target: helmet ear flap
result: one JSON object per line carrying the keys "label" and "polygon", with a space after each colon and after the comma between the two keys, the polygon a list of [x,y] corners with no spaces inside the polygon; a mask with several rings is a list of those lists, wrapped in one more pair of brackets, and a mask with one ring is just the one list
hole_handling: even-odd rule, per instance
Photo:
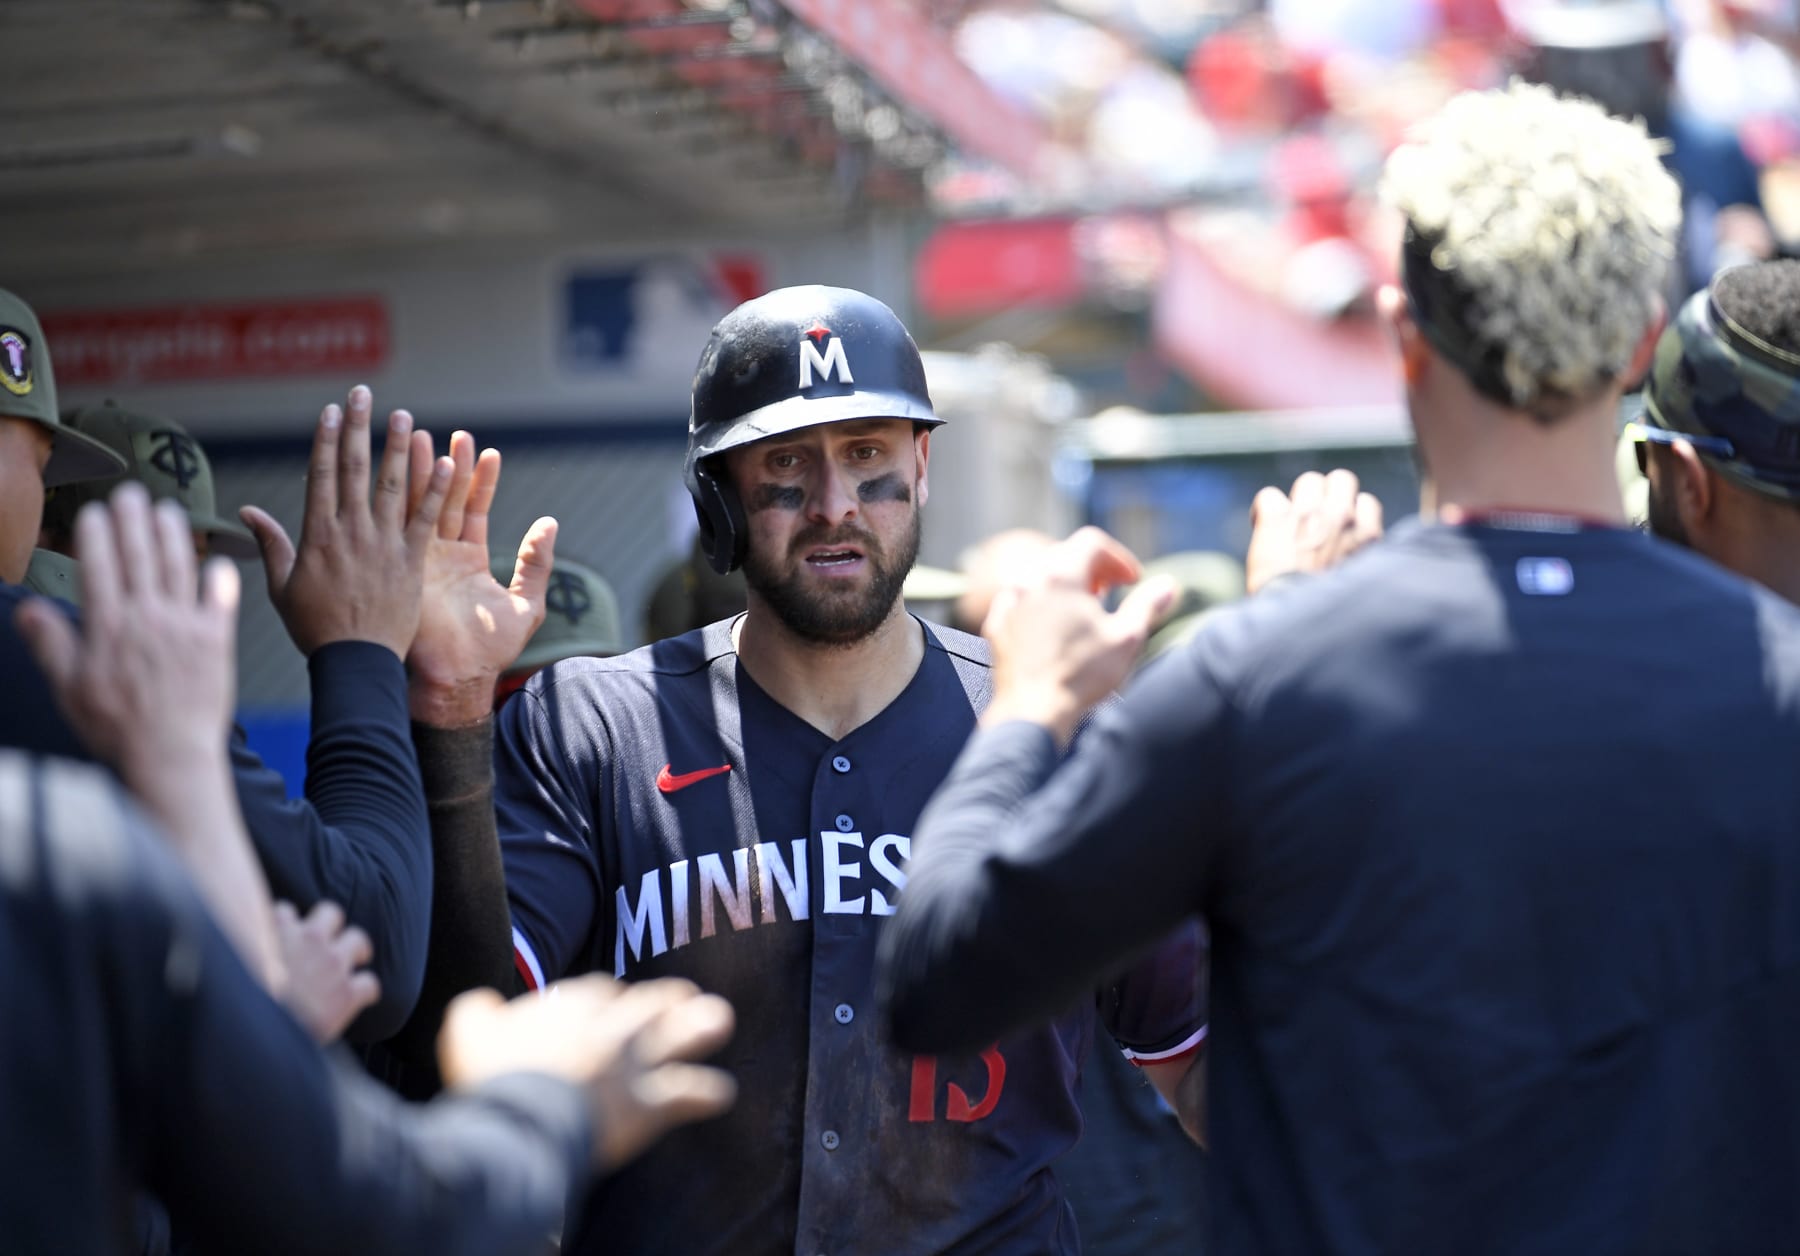
{"label": "helmet ear flap", "polygon": [[739,496],[729,484],[716,475],[709,459],[703,459],[692,468],[688,486],[695,505],[701,548],[713,570],[722,576],[741,566],[747,550],[747,520]]}

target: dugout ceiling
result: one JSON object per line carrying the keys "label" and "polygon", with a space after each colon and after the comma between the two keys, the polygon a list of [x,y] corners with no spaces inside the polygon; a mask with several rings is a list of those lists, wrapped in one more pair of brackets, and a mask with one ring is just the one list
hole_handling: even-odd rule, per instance
{"label": "dugout ceiling", "polygon": [[354,256],[467,243],[563,238],[615,241],[833,229],[886,209],[919,205],[923,175],[953,144],[1019,170],[1031,166],[1039,142],[1030,124],[993,98],[954,56],[940,30],[957,4],[928,0],[6,0],[0,7],[0,43],[8,57],[0,110],[0,284],[324,254]]}

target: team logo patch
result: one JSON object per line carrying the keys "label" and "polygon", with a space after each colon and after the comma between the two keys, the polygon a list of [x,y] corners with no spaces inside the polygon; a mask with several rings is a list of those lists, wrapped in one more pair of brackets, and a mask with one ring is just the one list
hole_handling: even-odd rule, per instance
{"label": "team logo patch", "polygon": [[1565,559],[1556,557],[1528,557],[1519,559],[1516,568],[1516,576],[1521,593],[1537,596],[1565,596],[1573,590],[1575,581],[1572,565]]}
{"label": "team logo patch", "polygon": [[197,444],[185,433],[171,429],[160,429],[150,433],[153,449],[150,460],[152,466],[175,480],[179,490],[186,490],[202,469]]}
{"label": "team logo patch", "polygon": [[0,385],[15,396],[26,396],[34,390],[34,379],[31,342],[25,334],[11,327],[0,327]]}
{"label": "team logo patch", "polygon": [[842,384],[851,385],[854,381],[842,341],[827,327],[815,320],[814,324],[802,333],[800,342],[799,389],[814,388],[816,370],[819,383],[835,379]]}
{"label": "team logo patch", "polygon": [[578,625],[583,617],[592,606],[592,599],[583,581],[573,573],[553,570],[546,593],[546,610],[560,614],[572,625]]}

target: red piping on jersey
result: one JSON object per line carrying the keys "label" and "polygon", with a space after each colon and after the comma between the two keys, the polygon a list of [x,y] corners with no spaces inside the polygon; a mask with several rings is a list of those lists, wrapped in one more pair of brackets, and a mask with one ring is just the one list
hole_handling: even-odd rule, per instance
{"label": "red piping on jersey", "polygon": [[513,952],[513,961],[515,968],[524,982],[526,989],[535,991],[539,988],[529,965],[522,954],[514,947]]}

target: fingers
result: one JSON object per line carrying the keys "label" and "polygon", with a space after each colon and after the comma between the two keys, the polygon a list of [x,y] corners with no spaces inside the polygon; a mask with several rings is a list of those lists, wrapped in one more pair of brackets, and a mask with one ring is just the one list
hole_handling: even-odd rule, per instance
{"label": "fingers", "polygon": [[1326,477],[1317,472],[1308,471],[1297,478],[1289,495],[1293,512],[1304,517],[1317,511],[1323,502],[1326,491]]}
{"label": "fingers", "polygon": [[[727,1001],[715,995],[698,994],[690,990],[657,991],[654,997],[662,1004],[638,1037],[641,1058],[651,1065],[678,1060],[696,1060],[712,1054],[729,1040],[735,1027],[734,1011]],[[630,996],[651,997],[650,983],[631,988]]]}
{"label": "fingers", "polygon": [[1327,520],[1348,528],[1353,523],[1360,486],[1354,473],[1340,468],[1330,472],[1325,479],[1322,503]]}
{"label": "fingers", "polygon": [[720,1068],[693,1064],[665,1064],[638,1082],[638,1092],[647,1107],[656,1112],[665,1127],[683,1124],[719,1115],[729,1110],[735,1101],[737,1090],[736,1081]]}
{"label": "fingers", "polygon": [[161,590],[166,596],[179,602],[193,602],[197,592],[194,546],[191,527],[185,513],[177,503],[165,499],[153,508],[151,521],[154,529],[154,543],[157,554]]}
{"label": "fingers", "polygon": [[1171,576],[1162,575],[1140,583],[1131,590],[1110,618],[1111,629],[1116,639],[1123,641],[1135,641],[1140,646],[1168,613],[1179,595],[1179,585]]}
{"label": "fingers", "polygon": [[371,940],[364,930],[357,926],[351,925],[338,935],[335,944],[335,948],[351,969],[359,969],[368,965],[373,959],[373,948]]}
{"label": "fingers", "polygon": [[329,937],[335,937],[344,929],[346,921],[342,909],[336,903],[329,900],[322,900],[307,914],[306,923]]}
{"label": "fingers", "polygon": [[380,998],[381,986],[375,973],[364,970],[352,974],[348,982],[349,1006],[345,1009],[347,1020],[352,1019],[362,1011],[375,1003]]}
{"label": "fingers", "polygon": [[487,545],[488,514],[495,496],[501,469],[501,455],[497,449],[490,448],[482,451],[476,463],[462,530],[460,537],[463,541],[479,545],[485,549]]}
{"label": "fingers", "polygon": [[241,600],[241,577],[236,565],[227,559],[221,557],[208,560],[201,573],[201,598],[204,605],[231,624],[235,623]]}
{"label": "fingers", "polygon": [[351,390],[340,441],[338,499],[338,514],[341,519],[366,516],[368,509],[371,450],[372,394],[366,386],[358,385]]}
{"label": "fingers", "polygon": [[554,546],[558,525],[556,519],[546,516],[534,521],[520,545],[509,590],[516,596],[525,598],[531,605],[536,616],[541,620],[544,613],[544,604],[554,559]]}
{"label": "fingers", "polygon": [[316,431],[308,473],[306,504],[302,526],[303,542],[317,543],[323,540],[337,517],[339,498],[338,476],[339,468],[339,448],[343,417],[341,407],[331,403],[322,410]]}
{"label": "fingers", "polygon": [[246,506],[239,509],[239,518],[251,532],[260,550],[266,583],[271,600],[278,605],[294,566],[296,555],[294,545],[279,522],[258,507]]}
{"label": "fingers", "polygon": [[120,604],[121,592],[118,568],[119,560],[106,507],[91,501],[78,512],[75,527],[75,547],[81,575],[83,616],[88,631],[97,635],[112,631],[117,625],[121,612]]}
{"label": "fingers", "polygon": [[407,512],[408,524],[414,518],[427,491],[433,472],[435,462],[432,437],[428,431],[416,430],[412,433],[409,448],[409,462]]}
{"label": "fingers", "polygon": [[292,903],[285,900],[277,900],[273,906],[273,913],[277,927],[284,933],[291,933],[299,928],[299,917]]}
{"label": "fingers", "polygon": [[1365,541],[1377,539],[1384,534],[1384,520],[1381,502],[1371,494],[1366,492],[1359,492],[1356,497],[1354,509],[1355,531]]}
{"label": "fingers", "polygon": [[118,559],[117,574],[119,586],[127,597],[153,591],[162,581],[161,563],[156,551],[155,530],[149,496],[141,484],[127,480],[112,493],[109,504],[110,532]]}
{"label": "fingers", "polygon": [[1052,581],[1076,585],[1094,594],[1114,586],[1133,583],[1141,577],[1141,568],[1134,555],[1120,541],[1098,528],[1087,525],[1053,548],[1050,554],[1048,571]]}
{"label": "fingers", "polygon": [[475,442],[470,432],[458,430],[452,434],[449,450],[454,466],[449,492],[438,518],[437,533],[440,538],[448,540],[461,539],[465,512],[474,478],[475,462]]}
{"label": "fingers", "polygon": [[425,544],[436,534],[437,524],[453,478],[453,461],[448,457],[440,457],[430,464],[422,487],[420,500],[412,511],[407,527],[408,542],[422,558]]}
{"label": "fingers", "polygon": [[396,410],[390,415],[379,473],[376,480],[373,519],[385,529],[399,530],[403,526],[409,501],[409,467],[411,455],[413,417],[406,410]]}
{"label": "fingers", "polygon": [[1274,486],[1267,486],[1259,491],[1254,497],[1251,508],[1251,521],[1253,528],[1270,523],[1291,511],[1292,505],[1287,495]]}
{"label": "fingers", "polygon": [[78,668],[79,644],[73,624],[64,612],[45,599],[33,598],[25,602],[15,614],[15,625],[56,694],[64,694],[74,680]]}

